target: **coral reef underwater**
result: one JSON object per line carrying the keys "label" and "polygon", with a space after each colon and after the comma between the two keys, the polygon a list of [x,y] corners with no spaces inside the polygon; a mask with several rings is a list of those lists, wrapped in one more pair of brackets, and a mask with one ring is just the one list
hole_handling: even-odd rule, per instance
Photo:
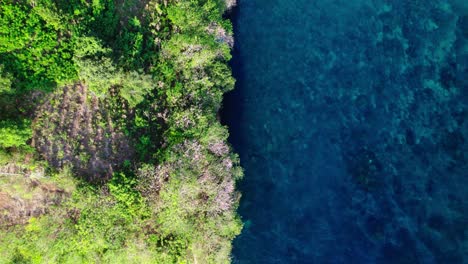
{"label": "coral reef underwater", "polygon": [[465,1],[418,0],[414,1],[364,0],[355,1],[252,0],[238,1],[235,22],[235,53],[233,65],[238,89],[227,97],[223,114],[224,122],[231,127],[231,139],[245,169],[245,178],[240,187],[242,194],[240,213],[246,223],[243,232],[234,242],[234,263],[468,263],[468,242],[466,228],[468,224],[468,108],[468,5]]}

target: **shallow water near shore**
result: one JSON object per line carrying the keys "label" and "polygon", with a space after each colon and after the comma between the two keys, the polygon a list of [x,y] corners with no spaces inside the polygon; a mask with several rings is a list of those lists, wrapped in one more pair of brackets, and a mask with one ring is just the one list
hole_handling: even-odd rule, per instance
{"label": "shallow water near shore", "polygon": [[223,122],[230,127],[231,140],[245,170],[245,178],[239,185],[242,196],[239,212],[245,224],[243,232],[234,242],[233,263],[468,263],[468,241],[466,228],[468,221],[468,108],[468,6],[462,1],[401,1],[361,0],[352,1],[268,0],[238,0],[238,6],[233,15],[236,43],[232,65],[237,82],[237,89],[226,96],[222,113]]}

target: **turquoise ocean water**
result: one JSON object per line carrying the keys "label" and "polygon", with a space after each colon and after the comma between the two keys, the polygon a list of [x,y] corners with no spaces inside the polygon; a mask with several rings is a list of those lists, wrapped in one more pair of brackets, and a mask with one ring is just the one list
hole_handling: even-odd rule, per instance
{"label": "turquoise ocean water", "polygon": [[226,96],[221,120],[230,127],[231,141],[245,169],[245,177],[239,187],[243,194],[239,211],[245,223],[244,231],[234,242],[233,263],[468,263],[468,17],[468,2],[433,0],[238,0],[238,6],[233,14],[236,42],[232,65],[237,82],[237,89]]}

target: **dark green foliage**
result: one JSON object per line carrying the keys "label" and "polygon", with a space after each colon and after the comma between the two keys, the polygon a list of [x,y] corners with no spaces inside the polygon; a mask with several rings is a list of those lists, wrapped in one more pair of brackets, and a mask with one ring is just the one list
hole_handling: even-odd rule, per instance
{"label": "dark green foliage", "polygon": [[4,72],[3,67],[4,69],[3,65],[0,64],[0,96],[3,94],[12,92],[11,91],[11,85],[12,79],[11,74],[5,73]]}
{"label": "dark green foliage", "polygon": [[57,9],[61,11],[62,14],[66,15],[68,22],[73,24],[72,30],[76,33],[94,36],[102,40],[106,43],[112,43],[118,31],[119,23],[119,18],[116,13],[115,1],[111,0],[96,0],[92,1],[72,0],[55,0]]}

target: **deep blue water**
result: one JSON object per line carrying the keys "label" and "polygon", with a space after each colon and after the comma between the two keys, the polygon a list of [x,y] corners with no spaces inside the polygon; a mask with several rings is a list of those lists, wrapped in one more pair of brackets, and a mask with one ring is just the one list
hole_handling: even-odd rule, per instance
{"label": "deep blue water", "polygon": [[238,0],[238,6],[233,15],[236,43],[232,65],[238,88],[226,97],[222,116],[223,122],[230,127],[231,142],[240,156],[246,176],[239,186],[242,196],[239,212],[245,224],[243,232],[234,242],[233,263],[468,263],[468,2],[432,0]]}

